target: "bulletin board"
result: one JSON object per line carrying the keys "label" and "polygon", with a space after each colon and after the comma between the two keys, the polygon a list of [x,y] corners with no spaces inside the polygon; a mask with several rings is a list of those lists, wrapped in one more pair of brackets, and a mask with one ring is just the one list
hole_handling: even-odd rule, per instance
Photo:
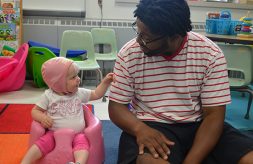
{"label": "bulletin board", "polygon": [[21,43],[22,35],[22,28],[21,30],[22,24],[22,0],[0,0],[0,5],[1,3],[0,10],[0,56],[12,56],[14,51],[17,50]]}

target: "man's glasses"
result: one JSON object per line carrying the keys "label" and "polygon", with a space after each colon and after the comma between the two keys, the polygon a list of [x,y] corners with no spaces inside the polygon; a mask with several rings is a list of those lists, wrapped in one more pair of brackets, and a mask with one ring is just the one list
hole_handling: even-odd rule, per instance
{"label": "man's glasses", "polygon": [[161,36],[157,38],[147,41],[144,40],[141,35],[138,31],[137,29],[136,22],[132,23],[132,28],[137,36],[137,38],[138,36],[140,40],[144,46],[145,46],[150,43],[154,42],[161,39],[165,37],[166,36]]}

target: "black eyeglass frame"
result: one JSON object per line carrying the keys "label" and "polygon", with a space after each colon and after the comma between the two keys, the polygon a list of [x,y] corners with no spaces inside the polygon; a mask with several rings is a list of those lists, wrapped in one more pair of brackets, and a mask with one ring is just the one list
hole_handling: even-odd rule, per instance
{"label": "black eyeglass frame", "polygon": [[151,41],[146,41],[142,38],[140,34],[137,30],[135,26],[136,26],[136,22],[133,22],[132,24],[132,28],[135,32],[135,33],[137,36],[137,38],[138,36],[145,47],[146,45],[159,40],[165,37],[167,36],[163,35],[154,39],[150,40]]}

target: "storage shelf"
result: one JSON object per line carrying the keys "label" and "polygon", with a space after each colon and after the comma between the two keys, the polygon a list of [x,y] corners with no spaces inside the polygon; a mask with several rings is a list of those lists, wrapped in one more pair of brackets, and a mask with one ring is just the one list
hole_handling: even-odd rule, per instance
{"label": "storage shelf", "polygon": [[188,2],[189,6],[196,7],[203,7],[218,8],[225,8],[234,9],[249,10],[253,10],[253,5],[245,4],[232,3],[216,2]]}

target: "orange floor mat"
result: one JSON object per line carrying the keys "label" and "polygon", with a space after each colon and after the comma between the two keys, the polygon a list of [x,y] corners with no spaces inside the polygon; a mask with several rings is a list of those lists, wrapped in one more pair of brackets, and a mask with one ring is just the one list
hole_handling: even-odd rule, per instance
{"label": "orange floor mat", "polygon": [[3,164],[20,164],[20,162],[27,150],[28,146],[29,134],[0,134],[0,163]]}

